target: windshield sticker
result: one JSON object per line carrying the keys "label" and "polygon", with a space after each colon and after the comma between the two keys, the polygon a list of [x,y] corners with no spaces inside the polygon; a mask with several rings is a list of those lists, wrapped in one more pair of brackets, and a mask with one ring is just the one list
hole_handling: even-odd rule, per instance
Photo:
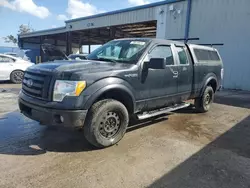
{"label": "windshield sticker", "polygon": [[131,41],[130,44],[141,45],[145,45],[145,42],[141,41]]}

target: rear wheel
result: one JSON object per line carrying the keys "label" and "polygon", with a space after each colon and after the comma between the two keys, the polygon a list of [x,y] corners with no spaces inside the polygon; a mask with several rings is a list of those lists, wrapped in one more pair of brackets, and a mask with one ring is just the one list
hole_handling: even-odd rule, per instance
{"label": "rear wheel", "polygon": [[120,141],[123,137],[126,131],[128,125],[129,119],[128,111],[124,105],[118,101],[111,99],[106,99],[97,102],[92,106],[88,114],[84,127],[84,134],[87,140],[93,145],[99,148],[107,147],[115,144]]}
{"label": "rear wheel", "polygon": [[213,103],[214,97],[214,92],[212,87],[211,86],[207,86],[205,89],[205,90],[203,94],[200,98],[196,98],[195,101],[195,107],[198,112],[207,112],[210,108],[212,101]]}
{"label": "rear wheel", "polygon": [[20,70],[15,70],[17,71],[13,71],[10,76],[10,78],[11,82],[17,84],[22,83],[23,78],[24,76],[24,72]]}

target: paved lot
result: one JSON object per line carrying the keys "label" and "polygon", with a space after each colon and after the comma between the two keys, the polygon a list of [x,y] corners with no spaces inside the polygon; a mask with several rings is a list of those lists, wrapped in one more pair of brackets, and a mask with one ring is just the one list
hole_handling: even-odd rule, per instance
{"label": "paved lot", "polygon": [[16,102],[18,90],[18,85],[0,85],[6,90],[0,93],[0,187],[83,187],[130,187],[186,187],[195,188],[218,187],[222,188],[239,187],[250,187],[250,92],[222,91],[218,95],[211,111],[206,114],[197,114],[190,108],[166,116],[162,116],[157,119],[132,124],[122,141],[116,146],[101,150],[96,150],[84,140],[82,132],[41,126],[37,123],[26,118],[18,112]]}

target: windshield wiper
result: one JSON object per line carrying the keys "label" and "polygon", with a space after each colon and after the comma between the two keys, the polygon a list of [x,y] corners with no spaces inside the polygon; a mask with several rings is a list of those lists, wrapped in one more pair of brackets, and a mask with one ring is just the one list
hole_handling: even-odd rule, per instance
{"label": "windshield wiper", "polygon": [[93,59],[91,60],[103,61],[107,61],[115,63],[116,63],[118,62],[112,59],[102,58],[95,58],[97,59]]}

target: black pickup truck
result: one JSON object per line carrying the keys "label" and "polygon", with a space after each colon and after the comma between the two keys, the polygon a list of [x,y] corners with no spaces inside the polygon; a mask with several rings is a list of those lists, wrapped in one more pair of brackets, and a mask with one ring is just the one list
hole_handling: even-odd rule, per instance
{"label": "black pickup truck", "polygon": [[217,50],[211,47],[202,46],[166,40],[141,38],[130,38],[128,39],[120,39],[111,41],[105,44],[87,56],[87,60],[81,61],[57,61],[35,65],[27,69],[25,73],[21,91],[19,97],[19,108],[24,115],[45,125],[67,126],[74,127],[83,127],[86,139],[92,144],[98,147],[106,147],[114,144],[121,140],[125,133],[131,116],[140,119],[144,119],[164,113],[186,107],[190,104],[183,102],[189,99],[195,99],[195,106],[198,112],[204,112],[208,111],[213,100],[215,92],[220,88],[223,75],[223,66],[221,58]]}

